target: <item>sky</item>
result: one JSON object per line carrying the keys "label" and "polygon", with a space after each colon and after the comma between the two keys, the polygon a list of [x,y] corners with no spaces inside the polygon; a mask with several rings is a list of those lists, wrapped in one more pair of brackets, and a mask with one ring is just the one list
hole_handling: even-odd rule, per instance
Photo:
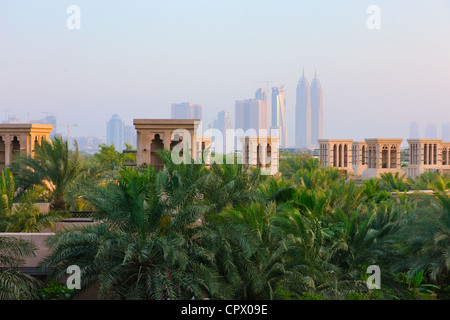
{"label": "sky", "polygon": [[[270,79],[270,86],[286,85],[288,124],[288,145],[294,145],[295,90],[303,68],[310,82],[316,69],[324,91],[324,138],[345,138],[357,140],[374,137],[408,138],[410,122],[417,121],[422,135],[428,122],[437,124],[439,133],[442,122],[450,122],[450,0],[345,0],[341,1],[259,0],[174,0],[162,1],[140,0],[0,0],[0,121],[8,114],[16,115],[23,120],[43,119],[45,111],[58,117],[58,131],[66,133],[68,123],[72,124],[71,136],[106,136],[106,123],[115,112],[130,126],[134,118],[170,118],[171,103],[189,102],[203,105],[203,123],[212,123],[221,109],[229,112],[233,124],[235,100],[254,98],[255,90]],[[77,5],[81,11],[80,29],[68,29],[66,23],[71,14],[66,11],[70,5]],[[367,26],[369,5],[380,7],[380,29],[371,30]]]}

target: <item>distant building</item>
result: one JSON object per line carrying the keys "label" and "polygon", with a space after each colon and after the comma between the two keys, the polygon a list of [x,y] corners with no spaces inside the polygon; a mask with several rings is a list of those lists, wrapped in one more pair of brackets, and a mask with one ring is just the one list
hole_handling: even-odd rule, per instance
{"label": "distant building", "polygon": [[107,145],[115,144],[114,145],[117,151],[122,151],[124,147],[124,141],[123,137],[124,131],[124,127],[123,122],[117,114],[114,114],[111,119],[107,123],[107,128],[106,141]]}
{"label": "distant building", "polygon": [[303,70],[303,74],[298,83],[296,91],[296,99],[295,122],[296,131],[295,134],[295,146],[298,148],[307,148],[311,146],[311,103],[310,88],[308,80],[305,76]]}
{"label": "distant building", "polygon": [[200,104],[194,104],[187,102],[183,102],[185,103],[176,104],[172,104],[171,109],[171,118],[174,119],[197,119],[202,120],[202,105]]}
{"label": "distant building", "polygon": [[137,140],[137,136],[135,128],[131,125],[124,125],[124,145],[125,143],[129,144],[135,148],[136,148]]}
{"label": "distant building", "polygon": [[99,151],[100,150],[99,145],[104,143],[103,139],[102,139],[98,137],[90,137],[82,136],[84,137],[78,137],[73,139],[77,141],[79,151],[82,152],[89,154],[93,154]]}
{"label": "distant building", "polygon": [[251,129],[255,130],[255,134],[259,134],[259,130],[267,130],[267,135],[269,130],[268,121],[268,105],[267,96],[264,88],[261,88],[256,91],[255,95],[255,99],[250,99],[246,100],[236,101],[235,108],[235,129],[241,129],[245,131]]}
{"label": "distant building", "polygon": [[279,141],[280,147],[285,148],[287,147],[287,135],[286,116],[287,118],[286,111],[286,96],[284,87],[273,87],[272,90],[272,124],[271,129],[278,129],[279,133],[280,140]]}
{"label": "distant building", "polygon": [[420,138],[419,130],[419,126],[417,122],[411,122],[410,126],[410,130],[409,137],[411,139],[416,139]]}
{"label": "distant building", "polygon": [[409,150],[401,150],[402,139],[371,138],[363,141],[354,141],[350,139],[323,139],[319,140],[320,147],[319,148],[320,153],[319,158],[321,165],[325,167],[331,166],[352,175],[358,179],[378,178],[385,173],[400,174],[398,175],[414,178],[423,173],[429,171],[442,173],[446,174],[450,173],[450,142],[445,142],[441,139],[408,139]]}
{"label": "distant building", "polygon": [[318,146],[318,139],[323,139],[323,93],[321,84],[318,78],[316,73],[314,78],[312,81],[310,91],[311,115],[311,144],[317,146]]}
{"label": "distant building", "polygon": [[2,122],[2,123],[7,124],[20,124],[25,123],[19,119],[16,115],[9,115],[7,120],[3,121]]}
{"label": "distant building", "polygon": [[429,123],[426,127],[425,134],[425,138],[428,139],[437,139],[437,129],[436,125]]}
{"label": "distant building", "polygon": [[222,134],[222,141],[218,141],[216,140],[214,141],[215,151],[221,153],[225,154],[226,153],[226,149],[227,143],[226,136],[227,130],[232,129],[231,120],[229,117],[229,113],[225,111],[220,111],[217,116],[217,118],[213,123],[213,128],[219,130]]}

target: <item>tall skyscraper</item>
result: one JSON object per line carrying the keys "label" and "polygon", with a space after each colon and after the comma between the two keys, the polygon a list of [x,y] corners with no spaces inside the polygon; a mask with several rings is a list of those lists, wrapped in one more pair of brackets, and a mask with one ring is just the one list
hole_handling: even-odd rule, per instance
{"label": "tall skyscraper", "polygon": [[232,129],[231,123],[231,119],[229,117],[229,113],[225,111],[220,111],[218,114],[217,118],[213,123],[213,128],[219,130],[222,134],[222,141],[214,141],[215,149],[216,152],[225,154],[226,152],[226,146],[228,142],[226,139],[226,132],[228,129]]}
{"label": "tall skyscraper", "polygon": [[413,121],[415,122],[411,122],[410,125],[409,139],[416,139],[420,138],[419,130],[419,126],[417,122]]}
{"label": "tall skyscraper", "polygon": [[280,138],[280,147],[284,148],[287,147],[287,137],[286,114],[286,102],[285,87],[273,87],[272,90],[272,97],[271,95],[272,103],[272,124],[271,129],[278,129]]}
{"label": "tall skyscraper", "polygon": [[442,126],[442,139],[446,142],[450,142],[450,123],[443,123]]}
{"label": "tall skyscraper", "polygon": [[261,88],[256,91],[255,95],[255,99],[251,99],[239,101],[236,101],[235,108],[235,129],[241,129],[245,131],[251,129],[255,130],[256,135],[258,135],[260,129],[267,130],[267,135],[269,130],[268,121],[268,104],[266,92],[265,88]]}
{"label": "tall skyscraper", "polygon": [[198,104],[194,104],[187,102],[183,102],[185,103],[176,104],[172,104],[171,111],[171,115],[172,119],[202,119],[202,105]]}
{"label": "tall skyscraper", "polygon": [[437,129],[436,125],[429,123],[426,127],[425,134],[425,138],[428,139],[437,139]]}
{"label": "tall skyscraper", "polygon": [[107,145],[115,144],[114,145],[116,150],[120,152],[123,150],[124,146],[123,138],[124,128],[123,122],[117,114],[114,114],[111,119],[107,123],[107,130],[106,141]]}
{"label": "tall skyscraper", "polygon": [[310,88],[309,83],[307,79],[304,74],[304,69],[303,74],[298,83],[296,93],[296,106],[295,123],[296,129],[295,138],[295,143],[296,147],[300,148],[311,147],[311,107]]}
{"label": "tall skyscraper", "polygon": [[131,125],[124,125],[124,136],[123,134],[124,140],[124,145],[125,143],[129,144],[135,148],[136,148],[137,142],[137,133],[135,127]]}
{"label": "tall skyscraper", "polygon": [[315,73],[315,77],[311,83],[310,97],[311,105],[311,145],[318,145],[318,139],[323,139],[323,93],[321,83],[317,77],[317,73]]}

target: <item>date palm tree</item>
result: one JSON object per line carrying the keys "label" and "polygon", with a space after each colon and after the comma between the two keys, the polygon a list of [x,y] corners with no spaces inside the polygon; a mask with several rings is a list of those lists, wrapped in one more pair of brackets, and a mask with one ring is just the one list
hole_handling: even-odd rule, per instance
{"label": "date palm tree", "polygon": [[14,207],[13,206],[15,191],[14,177],[11,171],[7,168],[2,173],[0,179],[0,232],[38,232],[45,228],[52,228],[54,222],[61,219],[61,215],[57,212],[41,213],[39,208],[34,205],[40,197],[43,191],[43,187],[37,186],[23,192]]}
{"label": "date palm tree", "polygon": [[426,207],[416,207],[410,215],[405,216],[404,226],[396,235],[396,240],[405,244],[402,248],[403,259],[397,263],[398,270],[406,270],[409,278],[415,277],[422,270],[427,270],[426,274],[434,282],[440,285],[449,284],[450,280],[450,196],[444,191],[437,189],[432,197],[431,205]]}
{"label": "date palm tree", "polygon": [[183,164],[178,166],[167,166],[165,170],[157,172],[151,167],[144,170],[124,169],[120,172],[118,181],[87,188],[84,194],[85,199],[95,206],[97,218],[102,220],[96,225],[58,233],[48,241],[53,253],[43,262],[43,266],[55,266],[54,278],[58,279],[62,278],[68,265],[76,264],[82,269],[82,287],[87,288],[96,283],[100,285],[99,297],[107,299],[189,299],[193,297],[200,299],[206,296],[214,296],[218,293],[217,277],[213,264],[213,256],[202,248],[200,234],[202,227],[197,222],[206,211],[207,206],[203,205],[198,192],[203,183],[204,169],[200,166]]}
{"label": "date palm tree", "polygon": [[9,237],[0,237],[0,300],[27,300],[38,299],[38,290],[40,286],[40,282],[34,278],[19,271],[19,268],[22,263],[23,258],[35,256],[35,247],[30,242],[20,239]]}
{"label": "date palm tree", "polygon": [[34,157],[19,157],[15,162],[14,168],[18,173],[19,184],[27,186],[35,184],[41,185],[47,188],[50,194],[51,208],[56,211],[66,211],[66,196],[68,188],[80,172],[81,167],[80,156],[78,152],[78,148],[72,153],[69,149],[67,142],[60,137],[56,137],[52,141],[42,140],[41,144],[36,144],[35,149]]}

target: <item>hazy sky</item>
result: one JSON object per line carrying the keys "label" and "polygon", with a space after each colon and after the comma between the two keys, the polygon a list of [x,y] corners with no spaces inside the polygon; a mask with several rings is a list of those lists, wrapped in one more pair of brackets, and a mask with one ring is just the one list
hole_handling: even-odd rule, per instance
{"label": "hazy sky", "polygon": [[[234,124],[234,100],[252,98],[261,81],[272,80],[271,85],[285,85],[287,93],[288,133],[290,145],[294,143],[295,88],[304,66],[307,78],[313,79],[315,67],[324,90],[324,134],[326,138],[408,137],[410,121],[419,121],[421,135],[429,122],[436,123],[439,134],[441,122],[450,122],[450,0],[351,0],[345,1],[255,0],[182,0],[178,1],[122,0],[0,0],[0,120],[4,119],[6,110],[24,120],[44,118],[43,111],[57,115],[59,131],[66,132],[65,123],[79,124],[70,130],[73,136],[90,135],[105,136],[107,122],[115,112],[130,125],[133,118],[170,118],[170,104],[186,101],[203,105],[203,122],[211,123],[222,108],[229,111]],[[69,30],[66,25],[68,5],[78,5],[81,10],[81,30]],[[366,11],[370,4],[381,8],[381,30],[368,30],[366,23],[369,15]]]}

